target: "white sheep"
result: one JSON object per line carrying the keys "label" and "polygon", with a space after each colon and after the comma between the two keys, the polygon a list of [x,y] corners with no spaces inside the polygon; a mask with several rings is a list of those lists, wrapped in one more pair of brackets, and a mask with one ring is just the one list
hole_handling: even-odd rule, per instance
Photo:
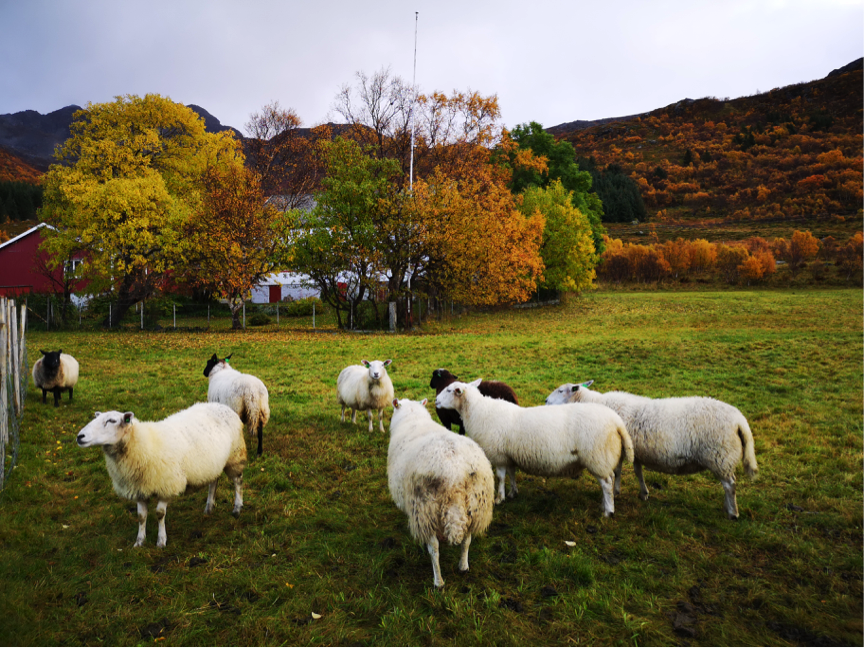
{"label": "white sheep", "polygon": [[199,403],[157,422],[141,422],[130,412],[95,412],[95,418],[78,433],[77,442],[80,447],[102,446],[115,492],[122,497],[137,502],[139,529],[134,547],[142,546],[144,541],[149,498],[158,498],[156,510],[158,525],[157,548],[166,546],[165,517],[169,501],[191,487],[210,485],[204,514],[212,513],[217,479],[223,471],[234,481],[235,491],[233,515],[238,516],[243,504],[242,491],[242,477],[247,457],[242,421],[230,407],[217,403]]}
{"label": "white sheep", "polygon": [[491,523],[494,494],[494,479],[491,465],[478,444],[468,438],[455,434],[433,421],[425,407],[426,399],[420,402],[393,399],[394,412],[391,419],[387,469],[389,490],[397,507],[408,515],[411,535],[417,542],[425,543],[432,560],[434,586],[441,588],[444,584],[439,565],[439,540],[461,545],[460,572],[469,570],[468,553],[472,535],[482,534]]}
{"label": "white sheep", "polygon": [[[690,474],[709,469],[720,481],[725,491],[724,505],[730,519],[738,519],[735,483],[735,469],[742,459],[747,476],[753,480],[758,472],[753,436],[746,418],[732,405],[708,397],[690,397],[653,399],[618,391],[602,393],[588,389],[594,380],[579,384],[567,383],[552,392],[545,402],[550,405],[565,403],[599,403],[611,408],[621,415],[632,437],[635,453],[634,470],[640,486],[640,498],[647,501],[649,493],[642,472],[643,468],[669,474]],[[616,495],[620,489],[620,468],[616,473]]]}
{"label": "white sheep", "polygon": [[64,353],[60,350],[56,351],[49,351],[39,350],[44,355],[35,362],[32,371],[32,376],[36,387],[42,390],[43,403],[46,403],[47,392],[52,390],[54,397],[54,405],[58,408],[62,392],[68,389],[70,402],[73,397],[73,390],[77,383],[79,375],[79,365],[76,359],[70,355]]}
{"label": "white sheep", "polygon": [[261,457],[263,450],[263,429],[270,417],[268,390],[262,381],[253,375],[239,372],[227,364],[233,353],[220,361],[215,352],[205,366],[204,376],[209,378],[208,401],[221,403],[229,406],[239,415],[244,424],[248,425],[250,436],[257,432],[258,444],[257,455]]}
{"label": "white sheep", "polygon": [[374,413],[377,409],[380,431],[384,432],[383,420],[385,408],[390,404],[394,397],[393,385],[386,369],[393,360],[381,361],[377,360],[371,361],[361,360],[361,365],[352,365],[345,368],[340,372],[337,381],[337,399],[341,407],[341,422],[345,421],[345,410],[353,410],[351,419],[352,423],[356,423],[357,411],[368,410],[369,424],[368,431],[372,433]]}
{"label": "white sheep", "polygon": [[503,502],[505,476],[509,475],[511,485],[508,495],[513,498],[518,492],[515,476],[516,467],[532,475],[577,477],[584,468],[598,480],[602,490],[604,516],[614,516],[613,484],[615,471],[625,457],[630,462],[633,458],[632,441],[620,416],[605,406],[570,405],[565,408],[533,407],[525,408],[506,401],[483,396],[477,388],[479,380],[468,384],[456,382],[446,387],[436,398],[436,407],[454,409],[461,415],[468,436],[479,444],[496,470],[499,480],[496,504]]}

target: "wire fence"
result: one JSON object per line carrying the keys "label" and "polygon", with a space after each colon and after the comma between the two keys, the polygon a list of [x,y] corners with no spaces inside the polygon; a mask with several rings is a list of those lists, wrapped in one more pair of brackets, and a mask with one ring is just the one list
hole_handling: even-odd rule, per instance
{"label": "wire fence", "polygon": [[22,305],[18,309],[13,299],[0,298],[0,491],[4,488],[8,478],[17,464],[20,441],[20,426],[23,415],[29,372],[26,343],[27,315],[26,307]]}
{"label": "wire fence", "polygon": [[466,311],[465,307],[452,301],[421,296],[400,299],[395,309],[389,302],[364,301],[357,305],[345,303],[339,313],[316,297],[267,303],[243,302],[235,317],[228,304],[214,301],[198,302],[180,297],[165,296],[138,302],[121,315],[116,302],[101,296],[84,302],[68,302],[64,308],[62,296],[49,294],[29,294],[26,300],[30,327],[40,331],[65,330],[78,330],[215,331],[232,329],[282,331],[290,330],[328,332],[342,329],[357,331],[394,331],[416,329],[429,321],[457,317]]}

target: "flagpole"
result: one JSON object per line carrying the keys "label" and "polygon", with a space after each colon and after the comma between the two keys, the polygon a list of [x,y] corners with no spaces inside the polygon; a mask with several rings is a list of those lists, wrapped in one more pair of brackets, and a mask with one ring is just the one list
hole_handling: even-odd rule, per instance
{"label": "flagpole", "polygon": [[413,96],[411,110],[411,145],[410,162],[409,189],[413,192],[413,172],[415,137],[415,113],[417,93],[416,90],[416,73],[417,51],[417,36],[419,17],[419,12],[415,12],[415,36],[414,59],[412,86]]}

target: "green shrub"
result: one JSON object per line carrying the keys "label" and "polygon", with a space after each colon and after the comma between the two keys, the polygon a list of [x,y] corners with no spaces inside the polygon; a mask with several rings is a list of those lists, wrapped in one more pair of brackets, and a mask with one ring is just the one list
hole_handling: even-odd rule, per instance
{"label": "green shrub", "polygon": [[267,325],[271,323],[271,318],[266,313],[262,312],[254,312],[249,319],[249,326],[262,326]]}
{"label": "green shrub", "polygon": [[290,301],[285,304],[284,313],[288,316],[294,317],[309,316],[313,315],[313,306],[316,314],[321,314],[325,312],[324,306],[321,300],[316,297],[308,297],[302,299]]}

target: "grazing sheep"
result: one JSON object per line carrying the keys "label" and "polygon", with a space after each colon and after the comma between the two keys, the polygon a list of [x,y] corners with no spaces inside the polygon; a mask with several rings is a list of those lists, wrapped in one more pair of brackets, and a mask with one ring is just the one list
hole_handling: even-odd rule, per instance
{"label": "grazing sheep", "polygon": [[[751,479],[756,477],[758,470],[752,433],[746,419],[738,409],[726,403],[708,397],[693,397],[653,399],[618,391],[601,393],[588,389],[594,380],[579,384],[567,383],[552,392],[545,402],[550,405],[564,403],[601,403],[618,412],[624,420],[632,437],[635,453],[634,470],[640,486],[640,498],[647,501],[649,493],[643,477],[642,468],[670,474],[689,474],[709,469],[720,481],[725,491],[724,505],[729,519],[738,519],[738,513],[735,488],[735,470],[742,457],[746,474]],[[615,493],[620,491],[620,468],[616,473]]]}
{"label": "grazing sheep", "polygon": [[478,390],[479,380],[469,384],[455,382],[445,388],[436,398],[436,407],[456,409],[464,421],[467,435],[478,443],[496,470],[499,480],[496,504],[503,501],[505,476],[509,474],[511,486],[508,496],[513,497],[518,493],[515,477],[516,467],[532,475],[577,477],[584,468],[597,479],[602,489],[604,517],[614,516],[613,484],[615,471],[625,457],[632,462],[633,449],[630,437],[620,416],[605,406],[568,405],[566,409],[543,407],[524,408],[508,402],[483,396]]}
{"label": "grazing sheep", "polygon": [[384,433],[383,417],[385,408],[390,404],[394,397],[394,391],[392,382],[385,368],[391,364],[392,360],[382,361],[377,360],[373,361],[361,360],[361,365],[352,365],[345,368],[340,372],[337,381],[337,399],[341,407],[341,422],[344,422],[346,409],[353,410],[351,419],[352,423],[356,423],[357,411],[368,410],[369,424],[368,431],[372,433],[374,412],[378,410],[379,430]]}
{"label": "grazing sheep", "polygon": [[[479,388],[480,393],[486,396],[507,401],[518,405],[518,400],[512,388],[505,383],[498,381],[481,381]],[[444,368],[433,371],[430,383],[430,387],[436,390],[436,397],[448,385],[460,379]],[[459,429],[459,433],[464,435],[465,431],[461,418],[455,410],[442,409],[436,408],[436,413],[443,426],[449,430],[456,424]]]}
{"label": "grazing sheep", "polygon": [[239,415],[244,424],[248,425],[250,436],[257,432],[258,444],[257,455],[261,457],[263,450],[263,429],[270,417],[268,390],[262,381],[253,375],[241,373],[229,366],[228,362],[233,354],[220,361],[214,353],[206,365],[203,374],[209,379],[208,402],[218,402],[229,406]]}
{"label": "grazing sheep", "polygon": [[165,517],[169,501],[191,487],[210,485],[204,513],[209,515],[214,507],[216,482],[223,470],[235,483],[234,516],[238,516],[243,504],[242,491],[242,476],[247,460],[247,453],[241,420],[230,407],[217,403],[198,403],[159,422],[144,422],[137,420],[132,412],[96,412],[93,420],[77,434],[78,447],[102,446],[114,489],[119,496],[137,502],[139,528],[135,546],[142,546],[144,542],[149,499],[155,496],[158,500],[156,511],[158,526],[157,548],[166,546]]}
{"label": "grazing sheep", "polygon": [[35,386],[42,391],[43,403],[46,403],[47,392],[52,390],[54,397],[54,405],[58,408],[62,392],[68,389],[70,402],[73,398],[73,390],[77,383],[79,372],[79,364],[72,355],[64,354],[62,350],[54,351],[39,350],[44,355],[34,363],[32,374]]}
{"label": "grazing sheep", "polygon": [[472,535],[482,534],[491,523],[494,494],[494,479],[490,463],[479,446],[470,439],[456,435],[434,422],[425,407],[426,399],[420,402],[393,399],[394,412],[391,419],[387,469],[389,490],[397,507],[408,515],[411,535],[417,542],[425,543],[432,560],[434,585],[439,588],[444,585],[439,562],[439,540],[461,545],[460,572],[469,570],[468,553]]}

